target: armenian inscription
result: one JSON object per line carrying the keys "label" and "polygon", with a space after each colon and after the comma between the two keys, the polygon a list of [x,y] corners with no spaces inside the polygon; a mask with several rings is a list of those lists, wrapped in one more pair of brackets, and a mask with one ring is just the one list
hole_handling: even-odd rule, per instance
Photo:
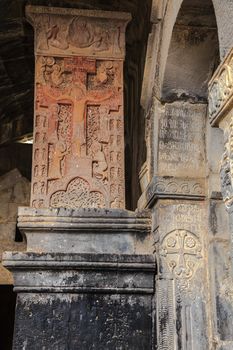
{"label": "armenian inscription", "polygon": [[206,107],[201,105],[195,106],[185,103],[174,103],[165,105],[165,113],[161,117],[159,121],[159,145],[158,149],[159,173],[164,176],[168,175],[177,176],[186,176],[195,177],[204,175],[204,125],[205,121]]}
{"label": "armenian inscription", "polygon": [[[34,125],[33,169],[31,203],[33,207],[58,207],[74,208],[89,207],[124,208],[125,203],[124,194],[124,132],[123,87],[124,30],[129,18],[123,13],[123,19],[119,19],[120,13],[111,23],[112,31],[106,32],[107,25],[112,20],[103,12],[100,19],[95,17],[93,11],[91,16],[85,15],[85,11],[78,15],[74,11],[69,17],[68,12],[56,9],[36,8],[29,6],[26,13],[35,26],[36,42],[35,114]],[[70,44],[81,49],[81,51],[69,51]],[[120,21],[121,25],[113,30],[112,26]],[[106,52],[105,59],[97,52]],[[83,28],[83,37],[78,35]]]}

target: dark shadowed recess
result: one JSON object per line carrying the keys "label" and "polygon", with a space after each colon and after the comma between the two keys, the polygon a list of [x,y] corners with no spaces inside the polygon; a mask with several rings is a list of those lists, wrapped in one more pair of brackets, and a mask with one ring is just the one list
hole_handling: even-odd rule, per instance
{"label": "dark shadowed recess", "polygon": [[13,291],[13,286],[9,285],[1,285],[0,288],[0,308],[1,320],[0,329],[1,327],[0,336],[0,349],[3,350],[11,350],[12,348],[13,331],[14,327],[14,315],[16,300],[16,295]]}

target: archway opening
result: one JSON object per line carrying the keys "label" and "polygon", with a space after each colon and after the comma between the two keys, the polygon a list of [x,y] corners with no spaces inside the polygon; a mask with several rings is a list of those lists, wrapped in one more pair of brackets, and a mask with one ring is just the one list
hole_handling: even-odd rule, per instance
{"label": "archway opening", "polygon": [[211,0],[193,0],[195,1],[184,0],[181,7],[174,26],[167,61],[162,90],[162,100],[167,102],[177,100],[187,100],[195,103],[199,102],[203,103],[207,103],[207,90],[209,81],[219,63],[219,47],[216,20],[213,5]]}

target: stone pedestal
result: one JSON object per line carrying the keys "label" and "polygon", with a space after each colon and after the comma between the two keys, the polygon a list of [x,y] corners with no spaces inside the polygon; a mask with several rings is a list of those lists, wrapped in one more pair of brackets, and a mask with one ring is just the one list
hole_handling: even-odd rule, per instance
{"label": "stone pedestal", "polygon": [[18,226],[21,232],[25,234],[27,242],[27,251],[34,252],[82,253],[105,254],[141,254],[152,253],[152,247],[153,243],[150,236],[151,226],[151,214],[147,211],[136,213],[129,211],[117,209],[101,209],[85,208],[77,210],[66,209],[62,208],[58,209],[38,209],[22,207],[19,210]]}
{"label": "stone pedestal", "polygon": [[15,289],[18,293],[17,302],[14,341],[13,350],[30,349],[60,349],[77,349],[81,350],[94,349],[102,350],[107,349],[126,349],[145,350],[152,349],[153,329],[154,322],[153,315],[153,302],[155,267],[154,257],[142,255],[105,255],[50,253],[6,253],[4,259],[5,266],[14,273]]}

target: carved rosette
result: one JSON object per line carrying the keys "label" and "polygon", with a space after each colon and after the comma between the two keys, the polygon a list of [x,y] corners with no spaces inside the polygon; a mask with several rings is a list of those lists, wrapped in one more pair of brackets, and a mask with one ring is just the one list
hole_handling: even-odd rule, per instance
{"label": "carved rosette", "polygon": [[61,207],[74,208],[89,207],[124,208],[125,204],[124,173],[124,123],[123,100],[123,67],[125,40],[125,28],[130,18],[128,14],[122,13],[102,12],[57,8],[27,6],[27,15],[35,29],[36,75],[35,80],[35,107],[33,161],[31,205],[35,207]]}
{"label": "carved rosette", "polygon": [[165,236],[160,247],[160,254],[161,258],[165,260],[168,267],[174,278],[178,280],[188,280],[192,279],[199,265],[199,262],[202,257],[202,249],[199,238],[191,232],[183,229],[178,229],[170,232]]}

